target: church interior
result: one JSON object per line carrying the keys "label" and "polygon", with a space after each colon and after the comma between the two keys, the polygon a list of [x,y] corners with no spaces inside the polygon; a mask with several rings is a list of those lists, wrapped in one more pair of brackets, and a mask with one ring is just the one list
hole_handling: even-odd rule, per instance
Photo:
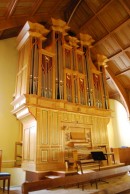
{"label": "church interior", "polygon": [[[0,135],[0,181],[0,186],[2,190],[6,186],[3,183],[7,182],[7,194],[11,188],[18,186],[23,187],[22,193],[26,194],[30,191],[38,189],[51,188],[46,185],[65,186],[68,181],[73,184],[78,184],[86,181],[90,183],[92,181],[129,172],[130,156],[130,40],[129,36],[130,32],[130,0],[50,0],[46,1],[40,0],[1,0],[0,5],[0,67],[1,79],[0,86],[1,90]],[[121,188],[130,187],[126,182]],[[83,191],[84,185],[81,186]]]}

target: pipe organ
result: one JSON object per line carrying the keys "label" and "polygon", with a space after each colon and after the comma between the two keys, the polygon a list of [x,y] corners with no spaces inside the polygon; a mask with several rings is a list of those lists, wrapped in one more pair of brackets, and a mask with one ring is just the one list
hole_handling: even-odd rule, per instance
{"label": "pipe organ", "polygon": [[[80,147],[85,144],[85,148],[104,144],[108,146],[107,125],[109,121],[110,115],[108,96],[105,78],[105,68],[107,60],[105,56],[99,55],[92,57],[91,47],[94,40],[87,34],[79,34],[78,38],[73,36],[69,35],[69,26],[63,21],[59,19],[52,19],[52,23],[49,29],[46,29],[43,25],[36,23],[26,22],[18,37],[17,36],[19,57],[18,64],[18,70],[16,78],[16,82],[15,95],[12,104],[14,108],[12,112],[20,120],[23,125],[23,160],[22,165],[24,169],[37,170],[50,170],[63,167],[66,155],[72,150],[78,149],[74,145],[73,149],[68,147],[72,140],[70,137],[72,133],[77,139],[73,143],[79,141]],[[83,141],[79,138],[84,136]],[[89,139],[87,136],[89,133]]]}

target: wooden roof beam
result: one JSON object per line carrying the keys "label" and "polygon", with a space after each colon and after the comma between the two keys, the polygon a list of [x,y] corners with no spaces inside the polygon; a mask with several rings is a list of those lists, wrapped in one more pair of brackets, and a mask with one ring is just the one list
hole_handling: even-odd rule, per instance
{"label": "wooden roof beam", "polygon": [[126,73],[126,72],[130,71],[130,68],[128,68],[120,72],[115,74],[116,77],[121,75],[122,74]]}
{"label": "wooden roof beam", "polygon": [[126,11],[129,15],[130,17],[130,10],[126,5],[123,0],[119,0],[122,5]]}
{"label": "wooden roof beam", "polygon": [[13,28],[18,27],[24,25],[27,20],[27,18],[25,17],[20,17],[18,18],[5,20],[1,20],[0,27],[0,31],[2,31]]}
{"label": "wooden roof beam", "polygon": [[102,38],[96,42],[95,42],[94,46],[98,45],[96,44],[101,44],[102,40],[103,41],[111,35],[112,35],[121,28],[125,25],[129,23],[130,22],[130,18],[128,18],[128,19],[117,27],[106,35]]}
{"label": "wooden roof beam", "polygon": [[82,2],[79,0],[74,0],[70,1],[70,2],[67,7],[65,11],[64,10],[65,20],[68,25],[69,24],[74,14],[78,7],[78,5]]}
{"label": "wooden roof beam", "polygon": [[6,19],[10,18],[14,12],[17,4],[18,4],[19,0],[12,0],[7,8],[7,11],[5,15]]}
{"label": "wooden roof beam", "polygon": [[36,0],[33,5],[31,15],[32,16],[36,13],[40,6],[43,2],[43,0]]}
{"label": "wooden roof beam", "polygon": [[129,46],[125,49],[120,51],[113,55],[109,57],[108,56],[108,61],[115,59],[117,57],[119,57],[123,54],[125,54],[128,58],[130,60],[126,53],[124,52],[129,51],[130,51],[130,46]]}
{"label": "wooden roof beam", "polygon": [[[94,16],[89,19],[88,21],[83,24],[79,30],[80,31],[82,31],[85,27],[86,29],[86,26],[92,22],[94,18],[95,20],[96,16],[97,18],[99,14],[107,7],[109,6],[107,5],[109,5],[115,0],[111,0],[107,2],[99,11],[95,13],[93,11],[94,15]],[[89,8],[92,10],[90,7]]]}
{"label": "wooden roof beam", "polygon": [[[75,1],[74,0],[75,4],[73,4],[73,10],[72,8],[71,12],[66,12],[68,13],[67,26],[69,24],[74,14],[79,6],[83,0],[78,0],[80,1]],[[69,11],[70,11],[70,10],[69,9]]]}
{"label": "wooden roof beam", "polygon": [[122,99],[125,106],[125,108],[127,112],[128,117],[130,120],[130,108],[129,97],[126,91],[122,86],[119,81],[118,81],[116,77],[110,69],[111,68],[107,67],[106,70],[114,84]]}
{"label": "wooden roof beam", "polygon": [[28,20],[34,22],[42,22],[43,20],[43,18],[48,18],[48,13],[47,15],[45,14],[40,14],[40,15],[33,17],[35,16],[28,16],[30,17],[24,16],[20,17],[12,18],[5,20],[6,19],[2,20],[1,19],[0,26],[0,31],[13,28],[23,26],[26,22]]}

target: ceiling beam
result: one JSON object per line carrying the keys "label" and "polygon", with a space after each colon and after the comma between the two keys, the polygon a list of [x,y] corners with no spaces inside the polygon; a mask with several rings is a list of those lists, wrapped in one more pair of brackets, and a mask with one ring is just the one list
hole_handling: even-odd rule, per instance
{"label": "ceiling beam", "polygon": [[107,67],[106,70],[114,84],[122,99],[126,110],[127,112],[128,117],[130,120],[130,108],[129,97],[126,91],[122,86],[118,80],[110,69],[111,68]]}
{"label": "ceiling beam", "polygon": [[12,16],[19,1],[20,0],[12,0],[7,8],[7,10],[5,14],[6,19],[8,19]]}
{"label": "ceiling beam", "polygon": [[[59,5],[60,5],[62,1],[55,1],[55,6],[54,6],[49,10],[48,15],[51,16],[51,19],[54,15],[56,11],[57,13],[57,9],[59,9]],[[46,1],[47,0],[45,0],[45,1]],[[53,13],[53,14],[52,15],[52,13]],[[60,17],[60,19],[61,19],[61,18]]]}
{"label": "ceiling beam", "polygon": [[111,56],[107,58],[109,61],[121,56],[123,54],[124,54],[128,57],[126,53],[124,52],[129,51],[130,51],[130,47],[129,45],[126,49],[122,50]]}
{"label": "ceiling beam", "polygon": [[[109,5],[115,0],[111,0],[107,2],[99,11],[95,13],[93,11],[94,15],[94,16],[89,19],[88,21],[83,24],[79,30],[80,31],[82,31],[85,27],[86,29],[86,25],[87,26],[91,23],[92,23],[93,20],[98,17],[98,16],[107,6],[108,8],[108,4]],[[90,9],[92,10],[91,7]],[[88,5],[88,4],[87,3],[87,5]]]}
{"label": "ceiling beam", "polygon": [[2,20],[1,18],[0,25],[0,31],[9,29],[22,26],[26,23],[27,20],[34,22],[41,22],[43,21],[43,17],[46,22],[49,18],[48,14],[40,14],[34,17],[35,16],[26,17],[28,16],[25,16],[19,17],[7,19],[8,20],[4,19]]}
{"label": "ceiling beam", "polygon": [[110,32],[102,38],[96,42],[94,44],[95,47],[97,44],[101,44],[102,40],[103,41],[111,35],[113,35],[113,33],[114,33],[124,26],[125,25],[129,24],[130,22],[130,18],[126,18],[128,19],[125,21],[117,27]]}
{"label": "ceiling beam", "polygon": [[33,5],[31,15],[32,16],[35,14],[43,2],[43,0],[36,0]]}
{"label": "ceiling beam", "polygon": [[116,77],[120,76],[122,74],[126,73],[127,71],[127,74],[129,70],[130,72],[130,68],[128,68],[120,72],[115,74]]}
{"label": "ceiling beam", "polygon": [[123,0],[119,0],[122,5],[129,15],[130,15],[130,10],[126,5]]}
{"label": "ceiling beam", "polygon": [[66,8],[66,9],[64,12],[66,24],[67,22],[69,24],[74,14],[78,7],[81,2],[81,0],[71,0],[67,7]]}
{"label": "ceiling beam", "polygon": [[67,24],[69,24],[74,14],[79,6],[83,0],[79,0],[75,5],[72,11],[71,10],[71,14],[70,14],[68,19]]}

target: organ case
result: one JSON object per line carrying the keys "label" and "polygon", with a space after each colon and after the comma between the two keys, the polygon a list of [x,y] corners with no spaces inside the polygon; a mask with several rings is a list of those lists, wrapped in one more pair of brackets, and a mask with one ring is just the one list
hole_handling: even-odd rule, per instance
{"label": "organ case", "polygon": [[98,60],[93,62],[91,55],[91,46],[93,42],[92,37],[86,34],[80,34],[79,37],[70,36],[68,32],[69,28],[64,21],[52,19],[52,25],[48,31],[42,24],[27,22],[21,31],[17,39],[18,43],[18,49],[19,55],[15,94],[12,104],[14,108],[12,112],[23,123],[23,154],[22,167],[26,170],[46,170],[59,169],[64,167],[65,153],[76,149],[76,147],[70,148],[66,147],[66,138],[67,130],[71,131],[71,134],[84,133],[82,132],[91,131],[91,134],[88,145],[88,138],[84,139],[84,144],[92,147],[104,144],[108,146],[107,126],[110,116],[109,103],[106,85],[104,77],[105,75],[105,57],[100,55],[95,58]]}

